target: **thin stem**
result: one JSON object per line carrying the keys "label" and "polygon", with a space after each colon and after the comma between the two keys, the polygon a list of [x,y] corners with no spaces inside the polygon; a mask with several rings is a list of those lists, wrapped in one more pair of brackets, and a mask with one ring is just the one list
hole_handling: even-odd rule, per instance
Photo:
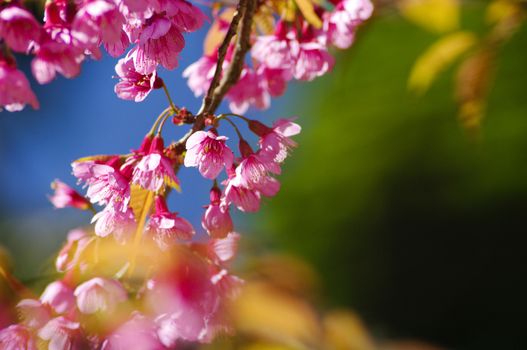
{"label": "thin stem", "polygon": [[155,121],[150,130],[148,134],[152,136],[155,132],[159,123],[164,116],[168,113],[172,107],[168,107],[164,110],[162,111]]}
{"label": "thin stem", "polygon": [[236,132],[237,135],[240,140],[242,140],[244,139],[240,131],[234,122],[227,117],[224,117],[223,120],[225,120],[231,124]]}
{"label": "thin stem", "polygon": [[251,120],[242,115],[237,114],[233,113],[221,113],[223,114],[218,115],[217,119],[220,120],[226,117],[227,116],[232,116],[237,117],[249,123]]}
{"label": "thin stem", "polygon": [[217,87],[220,83],[223,68],[223,64],[231,41],[236,33],[241,16],[247,0],[240,0],[235,13],[224,38],[222,43],[218,49],[218,57],[215,70],[214,75],[212,79],[208,90],[203,100],[203,102],[198,115],[202,115],[205,111],[206,112],[212,102],[214,92]]}
{"label": "thin stem", "polygon": [[162,86],[165,93],[169,102],[170,107],[171,107],[174,112],[175,113],[176,113],[180,110],[174,104],[167,87],[165,83],[164,84],[164,80]]}
{"label": "thin stem", "polygon": [[170,113],[167,113],[163,119],[162,119],[160,123],[157,131],[157,135],[160,135],[164,126],[164,124],[165,124],[167,120],[171,115]]}

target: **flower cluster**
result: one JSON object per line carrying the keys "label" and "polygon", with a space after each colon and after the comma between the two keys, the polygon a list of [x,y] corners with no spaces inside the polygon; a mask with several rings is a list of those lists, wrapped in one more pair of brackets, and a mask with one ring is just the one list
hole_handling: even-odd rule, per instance
{"label": "flower cluster", "polygon": [[[252,65],[246,64],[242,71],[240,79],[228,93],[229,106],[232,112],[242,114],[251,106],[261,109],[269,108],[272,97],[280,96],[285,92],[287,85],[291,80],[310,81],[331,71],[334,65],[334,59],[328,51],[331,46],[341,49],[347,49],[352,45],[357,27],[370,17],[373,11],[373,6],[370,0],[331,0],[314,6],[314,10],[321,18],[322,24],[316,26],[300,16],[289,19],[281,17],[271,18],[276,24],[271,32],[253,30],[253,45],[251,51]],[[216,48],[188,67],[183,74],[188,80],[188,85],[197,97],[202,95],[207,91],[213,76],[216,64]],[[226,30],[225,26],[218,25],[210,30]],[[219,14],[217,21],[224,21],[223,17]],[[231,59],[227,54],[226,63]]]}
{"label": "flower cluster", "polygon": [[197,30],[202,26],[206,18],[199,8],[185,0],[51,0],[46,2],[42,25],[24,6],[20,0],[2,2],[0,5],[0,106],[10,111],[20,110],[28,103],[34,108],[38,108],[38,103],[24,74],[17,69],[13,52],[33,55],[31,70],[38,83],[45,84],[51,82],[58,73],[68,78],[72,78],[79,75],[82,63],[88,56],[98,60],[102,55],[101,46],[113,57],[121,56],[131,47],[125,58],[121,59],[115,68],[122,81],[114,88],[119,97],[139,101],[152,89],[160,87],[160,81],[156,77],[156,67],[160,65],[167,69],[174,69],[178,63],[178,57],[185,44],[183,34]]}
{"label": "flower cluster", "polygon": [[[284,162],[297,143],[291,138],[302,130],[292,119],[277,119],[270,125],[241,115],[251,106],[267,108],[272,96],[281,96],[290,80],[311,80],[330,71],[335,62],[327,49],[331,45],[342,49],[351,45],[356,28],[372,14],[370,0],[334,0],[327,2],[312,2],[312,11],[297,9],[279,17],[281,0],[240,0],[234,12],[230,2],[219,2],[216,7],[214,28],[221,39],[210,52],[185,70],[189,85],[196,95],[206,95],[197,114],[176,106],[156,68],[174,69],[184,45],[183,33],[195,31],[204,24],[205,16],[197,7],[185,0],[48,0],[45,6],[44,25],[40,25],[18,0],[0,4],[0,34],[2,49],[0,56],[0,105],[8,110],[19,110],[29,103],[37,109],[38,103],[23,73],[17,70],[12,51],[33,54],[32,72],[39,83],[48,83],[59,73],[67,77],[76,76],[85,57],[100,58],[102,45],[111,56],[120,56],[132,45],[126,56],[118,61],[116,71],[120,79],[114,89],[119,97],[140,102],[154,89],[163,87],[169,102],[138,146],[129,153],[86,157],[72,162],[72,173],[85,191],[85,196],[57,179],[51,186],[56,192],[48,198],[56,208],[70,207],[93,212],[91,227],[72,230],[54,262],[60,277],[48,285],[40,297],[22,294],[17,305],[19,321],[0,331],[0,349],[99,350],[154,350],[173,349],[186,342],[208,343],[219,333],[229,333],[232,329],[226,307],[238,294],[243,281],[229,272],[229,262],[235,258],[239,237],[230,211],[258,212],[263,197],[274,197],[281,187],[277,178]],[[203,178],[211,181],[209,201],[201,210],[201,228],[197,228],[188,220],[169,208],[167,197],[182,187],[177,173],[184,167],[195,168]],[[188,132],[178,140],[162,138],[168,119],[177,127],[190,125]],[[261,31],[255,24],[257,19],[277,22],[272,31]],[[234,128],[237,138],[235,144],[219,132],[225,126]],[[224,97],[230,100],[231,113],[215,114]],[[237,122],[245,123],[252,137],[243,136]],[[248,51],[252,57],[251,64],[245,62]]]}

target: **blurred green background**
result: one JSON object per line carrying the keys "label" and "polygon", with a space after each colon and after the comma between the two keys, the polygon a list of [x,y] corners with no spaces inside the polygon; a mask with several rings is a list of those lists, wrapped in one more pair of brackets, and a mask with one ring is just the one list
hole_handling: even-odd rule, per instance
{"label": "blurred green background", "polygon": [[[324,79],[299,87],[298,96],[288,107],[288,112],[299,115],[305,130],[298,139],[300,146],[288,161],[282,177],[282,191],[254,221],[255,228],[279,249],[297,254],[313,264],[321,275],[324,301],[332,306],[346,306],[357,310],[377,336],[418,338],[457,349],[527,349],[525,267],[527,238],[527,103],[525,82],[527,77],[527,28],[523,27],[503,48],[498,57],[495,76],[480,137],[476,140],[468,135],[457,120],[457,108],[453,96],[454,69],[446,71],[425,96],[417,97],[405,89],[411,68],[416,59],[437,37],[406,21],[392,11],[378,17],[361,31],[353,49],[339,54],[334,72]],[[462,24],[481,33],[484,2],[472,3],[463,9]]]}

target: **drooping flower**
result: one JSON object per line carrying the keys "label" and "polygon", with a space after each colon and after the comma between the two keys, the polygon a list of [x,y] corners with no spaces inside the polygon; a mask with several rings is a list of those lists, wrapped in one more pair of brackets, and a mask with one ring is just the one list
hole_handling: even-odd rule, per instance
{"label": "drooping flower", "polygon": [[161,196],[157,196],[155,200],[155,210],[151,217],[146,229],[152,236],[161,249],[165,249],[177,242],[177,239],[186,240],[191,239],[195,232],[195,231],[191,224],[185,219],[178,216],[177,213],[170,212],[167,206],[165,199]]}
{"label": "drooping flower", "polygon": [[186,32],[193,32],[201,28],[204,22],[207,18],[201,10],[186,0],[153,0],[152,5],[155,11],[159,13],[166,12],[167,15],[170,16],[173,23],[182,30]]}
{"label": "drooping flower", "polygon": [[115,86],[114,90],[118,97],[127,100],[132,100],[136,102],[140,102],[144,100],[153,89],[157,89],[162,87],[162,80],[157,77],[156,70],[147,75],[136,72],[133,61],[131,57],[127,56],[128,57],[120,59],[115,67],[116,72],[118,75],[120,80]]}
{"label": "drooping flower", "polygon": [[45,325],[49,321],[51,317],[51,310],[49,305],[45,304],[38,300],[32,299],[22,299],[17,305],[17,310],[22,323],[28,327],[32,329],[38,329]]}
{"label": "drooping flower", "polygon": [[236,176],[231,180],[237,185],[247,188],[252,188],[265,179],[269,173],[280,174],[281,170],[279,165],[274,160],[266,154],[260,152],[254,153],[247,142],[244,140],[240,140],[240,150],[243,158],[239,165],[236,167],[235,172]]}
{"label": "drooping flower", "polygon": [[183,72],[183,77],[188,79],[187,83],[189,87],[196,97],[200,96],[206,93],[210,85],[213,78],[217,62],[214,55],[205,55],[197,61],[188,66]]}
{"label": "drooping flower", "polygon": [[20,325],[12,325],[0,331],[0,348],[3,350],[37,350],[36,342],[34,337],[31,331],[27,327]]}
{"label": "drooping flower", "polygon": [[62,272],[68,271],[77,266],[81,263],[79,260],[83,252],[93,239],[93,236],[91,236],[85,231],[81,229],[74,229],[68,233],[67,240],[66,244],[62,248],[59,252],[55,262],[55,264],[57,271]]}
{"label": "drooping flower", "polygon": [[73,162],[71,165],[74,176],[78,178],[80,182],[84,182],[87,187],[88,185],[87,196],[92,202],[101,205],[105,205],[112,201],[121,202],[123,207],[127,206],[129,199],[129,180],[127,176],[118,169],[121,163],[120,157],[116,156],[108,159],[104,162],[90,160]]}
{"label": "drooping flower", "polygon": [[53,195],[48,197],[53,205],[57,208],[74,207],[82,210],[86,210],[90,208],[90,202],[83,196],[66,184],[59,180],[55,180],[51,185],[52,189],[55,191]]}
{"label": "drooping flower", "polygon": [[103,238],[113,233],[115,240],[122,242],[126,241],[130,233],[131,228],[135,223],[135,219],[134,214],[131,208],[127,206],[124,206],[122,202],[111,201],[103,210],[94,215],[90,223],[95,223],[95,234]]}
{"label": "drooping flower", "polygon": [[227,137],[223,136],[218,136],[214,131],[197,131],[189,137],[186,143],[187,150],[184,161],[185,166],[190,167],[198,167],[201,175],[209,179],[215,179],[224,168],[230,168],[233,162],[234,156],[231,150],[226,144]]}
{"label": "drooping flower", "polygon": [[74,292],[78,309],[83,313],[88,314],[92,314],[98,312],[110,312],[115,309],[116,305],[119,303],[127,300],[127,292],[118,281],[97,277],[83,283],[76,288]]}
{"label": "drooping flower", "polygon": [[75,299],[73,294],[73,290],[63,281],[54,281],[48,285],[42,294],[40,299],[43,304],[47,304],[52,307],[55,312],[59,314],[65,314],[74,309],[75,305]]}
{"label": "drooping flower", "polygon": [[132,318],[121,326],[106,339],[102,345],[101,350],[154,350],[166,350],[166,347],[162,344],[157,335],[157,325],[150,319],[140,314],[135,313]]}
{"label": "drooping flower", "polygon": [[260,202],[261,196],[258,190],[252,189],[248,189],[241,186],[237,183],[233,182],[231,178],[227,183],[225,190],[225,203],[228,204],[232,203],[235,206],[240,210],[244,212],[257,212],[260,207]]}
{"label": "drooping flower", "polygon": [[61,316],[50,320],[44,327],[39,330],[38,335],[42,340],[48,341],[48,350],[81,350],[79,335],[80,323],[72,321],[65,317]]}
{"label": "drooping flower", "polygon": [[228,99],[230,100],[229,107],[232,112],[238,114],[243,114],[248,110],[251,105],[259,109],[267,109],[270,105],[270,95],[266,89],[260,76],[256,72],[246,66],[242,71],[240,78],[236,84],[230,89],[227,95]]}
{"label": "drooping flower", "polygon": [[155,15],[147,21],[141,29],[136,40],[137,44],[132,50],[130,54],[133,59],[135,68],[139,73],[147,75],[152,73],[159,64],[167,69],[171,70],[177,67],[179,54],[184,47],[185,43],[181,30],[166,16],[159,15]]}
{"label": "drooping flower", "polygon": [[260,153],[264,154],[278,163],[282,163],[286,158],[290,149],[294,148],[297,144],[290,137],[299,134],[301,130],[301,127],[290,119],[277,119],[271,128],[266,126],[260,122],[252,119],[249,123],[249,128],[260,137]]}
{"label": "drooping flower", "polygon": [[351,46],[353,42],[357,26],[370,17],[373,10],[373,4],[368,0],[344,0],[339,2],[331,13],[327,13],[324,17],[324,23],[323,30],[326,42],[335,46],[341,49],[345,49]]}
{"label": "drooping flower", "polygon": [[229,233],[233,231],[233,223],[229,211],[229,206],[221,202],[221,191],[215,186],[210,193],[210,204],[207,208],[202,218],[202,226],[212,238],[225,238]]}
{"label": "drooping flower", "polygon": [[10,62],[2,57],[0,53],[0,111],[3,107],[10,112],[22,110],[26,104],[30,104],[35,109],[39,109],[39,104],[35,96],[25,75],[21,71],[17,70],[14,61]]}
{"label": "drooping flower", "polygon": [[142,187],[151,191],[159,191],[162,187],[166,185],[166,182],[178,185],[179,182],[175,175],[173,166],[168,158],[163,154],[164,146],[162,137],[157,134],[152,140],[148,154],[145,155],[138,161],[133,170],[132,183],[140,185]]}
{"label": "drooping flower", "polygon": [[312,40],[313,41],[302,42],[300,45],[294,68],[293,75],[295,79],[300,80],[310,81],[327,73],[333,68],[335,62],[333,57],[328,52],[326,47],[318,41]]}
{"label": "drooping flower", "polygon": [[11,5],[0,10],[0,36],[11,49],[18,52],[26,53],[34,42],[38,42],[41,32],[41,26],[30,12],[19,6],[15,5]]}
{"label": "drooping flower", "polygon": [[217,288],[211,281],[211,266],[201,257],[189,251],[181,249],[175,262],[168,270],[157,276],[148,283],[147,300],[152,312],[158,315],[156,322],[159,326],[158,336],[166,347],[173,348],[178,340],[205,342],[209,341],[216,329],[222,302],[222,296]]}
{"label": "drooping flower", "polygon": [[81,46],[90,50],[97,49],[101,42],[105,46],[108,52],[111,56],[116,57],[123,54],[129,44],[128,37],[121,27],[125,24],[125,19],[119,10],[115,2],[107,0],[93,0],[89,1],[84,1],[78,10],[72,23],[72,35]]}
{"label": "drooping flower", "polygon": [[271,69],[278,69],[292,72],[294,70],[296,58],[299,50],[299,44],[293,31],[289,30],[284,22],[279,22],[275,34],[258,36],[251,50],[252,57],[259,61],[263,65]]}

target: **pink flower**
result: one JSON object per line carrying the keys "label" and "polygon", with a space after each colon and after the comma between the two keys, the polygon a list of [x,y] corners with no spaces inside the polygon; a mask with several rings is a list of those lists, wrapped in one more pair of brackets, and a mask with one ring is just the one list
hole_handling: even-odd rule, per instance
{"label": "pink flower", "polygon": [[133,212],[128,206],[124,206],[122,202],[111,201],[103,210],[99,212],[92,218],[91,223],[95,223],[95,234],[103,238],[113,233],[115,239],[121,242],[126,241],[131,231],[131,227],[136,224]]}
{"label": "pink flower", "polygon": [[15,51],[24,53],[28,52],[32,43],[38,41],[41,33],[41,27],[34,17],[30,12],[19,6],[15,5],[4,7],[0,12],[0,35],[9,47]]}
{"label": "pink flower", "polygon": [[67,78],[72,78],[77,76],[80,72],[80,64],[85,57],[79,49],[70,44],[54,40],[49,37],[43,40],[36,51],[35,56],[31,64],[32,72],[37,81],[41,84],[46,84],[50,82],[55,78],[58,72]]}
{"label": "pink flower", "polygon": [[287,25],[282,22],[280,22],[277,27],[275,34],[271,35],[258,36],[251,50],[252,56],[263,65],[271,69],[277,69],[289,71],[294,70],[295,62],[299,49],[299,45],[294,32],[288,30]]}
{"label": "pink flower", "polygon": [[202,218],[202,226],[212,238],[225,238],[229,233],[233,231],[233,223],[229,211],[228,205],[222,204],[221,201],[221,191],[215,186],[210,193],[210,197],[211,203],[207,208]]}
{"label": "pink flower", "polygon": [[140,185],[142,187],[151,191],[158,191],[166,185],[166,182],[170,183],[179,184],[179,182],[175,175],[173,166],[168,158],[163,155],[164,146],[162,137],[156,135],[152,140],[152,142],[148,154],[142,157],[140,161],[134,167],[133,172],[132,183]]}
{"label": "pink flower", "polygon": [[72,35],[82,46],[88,49],[97,48],[102,42],[111,56],[116,57],[123,54],[129,43],[128,38],[122,28],[125,22],[125,18],[123,17],[114,1],[104,0],[90,0],[83,2],[72,23]]}
{"label": "pink flower", "polygon": [[29,329],[24,326],[20,325],[12,325],[0,331],[0,348],[3,350],[37,350],[36,342],[33,335]]}
{"label": "pink flower", "polygon": [[50,350],[80,350],[79,338],[80,324],[61,316],[51,320],[42,328],[38,332],[39,337],[44,340],[49,342],[47,348]]}
{"label": "pink flower", "polygon": [[373,11],[373,4],[368,0],[343,0],[337,4],[333,12],[327,14],[324,19],[324,30],[328,43],[342,49],[346,49],[353,43],[356,27],[365,20],[369,18]]}
{"label": "pink flower", "polygon": [[327,73],[334,67],[334,59],[327,51],[326,47],[317,41],[310,41],[308,42],[304,42],[300,44],[299,51],[294,68],[293,75],[295,79],[310,81]]}
{"label": "pink flower", "polygon": [[267,177],[268,173],[280,174],[281,170],[279,165],[270,157],[264,153],[254,153],[246,141],[240,139],[240,150],[243,158],[239,165],[236,167],[235,172],[236,175],[232,181],[237,185],[247,188],[254,188],[254,186],[261,182]]}
{"label": "pink flower", "polygon": [[62,248],[59,253],[56,260],[55,264],[57,271],[62,272],[68,271],[72,269],[80,263],[79,259],[87,246],[93,241],[93,237],[88,234],[88,233],[81,229],[74,229],[68,233],[67,240],[66,244]]}
{"label": "pink flower", "polygon": [[92,203],[97,203],[100,205],[105,205],[112,201],[117,202],[123,202],[122,206],[126,207],[129,200],[129,178],[118,169],[121,163],[120,157],[110,157],[105,163],[98,162],[91,160],[71,163],[73,175],[88,186],[87,195],[90,199]]}
{"label": "pink flower", "polygon": [[183,218],[177,216],[177,213],[173,213],[168,210],[165,200],[162,196],[157,196],[155,200],[155,211],[153,215],[151,215],[149,223],[146,230],[152,234],[155,241],[157,242],[161,249],[166,249],[175,243],[177,239],[187,240],[192,238],[195,233],[194,229],[190,223]]}
{"label": "pink flower", "polygon": [[136,313],[130,320],[125,323],[105,340],[102,345],[101,350],[167,350],[160,341],[157,335],[157,325],[151,320],[141,315]]}
{"label": "pink flower", "polygon": [[204,259],[189,251],[181,250],[177,257],[177,263],[167,271],[148,283],[147,299],[154,313],[159,315],[155,322],[159,325],[158,336],[166,347],[173,348],[177,340],[195,341],[202,342],[208,341],[217,327],[215,323],[222,304],[222,296],[216,287],[211,281],[211,265]]}
{"label": "pink flower", "polygon": [[205,55],[195,62],[186,68],[183,72],[183,77],[188,79],[187,83],[189,87],[193,92],[196,97],[203,95],[208,90],[213,77],[215,72],[217,62],[214,55]]}
{"label": "pink flower", "polygon": [[260,199],[261,197],[260,192],[254,189],[248,189],[241,186],[232,181],[232,178],[227,184],[225,191],[225,203],[228,204],[232,203],[240,210],[244,212],[258,212],[260,205]]}
{"label": "pink flower", "polygon": [[230,168],[233,162],[234,156],[231,150],[226,144],[227,137],[223,136],[218,136],[214,131],[197,131],[189,137],[186,143],[187,150],[184,161],[185,167],[198,167],[199,170],[202,176],[209,179],[216,179],[223,168]]}
{"label": "pink flower", "polygon": [[118,303],[126,301],[128,296],[126,291],[118,281],[96,277],[79,285],[75,290],[74,293],[77,299],[77,306],[80,311],[85,314],[92,314],[98,312],[109,312],[113,311]]}
{"label": "pink flower", "polygon": [[150,74],[146,75],[138,73],[135,69],[132,58],[128,57],[119,60],[115,68],[120,80],[115,86],[114,90],[118,97],[127,100],[132,100],[136,102],[140,102],[144,100],[153,89],[159,89],[162,85],[162,80],[158,78],[155,70]]}
{"label": "pink flower", "polygon": [[251,69],[247,67],[243,69],[240,79],[229,91],[227,95],[228,99],[230,100],[229,107],[233,113],[242,114],[246,112],[249,108],[252,105],[259,109],[267,109],[270,104],[270,96],[262,83],[262,77],[259,76]]}
{"label": "pink flower", "polygon": [[49,321],[51,317],[51,311],[49,306],[41,303],[39,300],[29,299],[23,299],[17,304],[17,308],[21,321],[28,327],[32,329],[38,329],[45,325]]}
{"label": "pink flower", "polygon": [[53,205],[57,208],[73,207],[78,209],[85,210],[89,209],[91,205],[88,200],[70,187],[64,183],[59,180],[55,180],[50,186],[55,190],[54,196],[49,196],[49,199]]}
{"label": "pink flower", "polygon": [[73,310],[75,306],[75,300],[72,289],[63,281],[56,281],[49,284],[41,295],[40,299],[43,304],[47,304],[51,306],[56,313],[60,314],[64,314],[69,312]]}
{"label": "pink flower", "polygon": [[11,112],[22,110],[26,104],[30,104],[35,109],[39,109],[39,104],[34,94],[26,77],[21,71],[17,70],[14,62],[10,63],[2,58],[0,53],[0,110],[3,108]]}
{"label": "pink flower", "polygon": [[284,119],[274,121],[272,129],[255,120],[251,120],[249,123],[249,128],[256,134],[261,137],[260,141],[261,153],[274,160],[274,162],[281,163],[286,159],[289,151],[298,145],[289,137],[299,134],[302,128],[297,124],[292,122],[292,120]]}
{"label": "pink flower", "polygon": [[142,74],[151,74],[155,69],[158,64],[170,70],[176,68],[178,64],[178,57],[185,44],[184,39],[180,30],[169,18],[162,16],[154,16],[143,26],[137,39],[137,46],[133,48],[130,54],[133,59],[136,70]]}
{"label": "pink flower", "polygon": [[153,0],[153,6],[156,12],[160,13],[165,11],[167,15],[171,17],[173,23],[186,32],[192,32],[197,30],[202,27],[206,17],[201,10],[187,1],[183,0]]}

